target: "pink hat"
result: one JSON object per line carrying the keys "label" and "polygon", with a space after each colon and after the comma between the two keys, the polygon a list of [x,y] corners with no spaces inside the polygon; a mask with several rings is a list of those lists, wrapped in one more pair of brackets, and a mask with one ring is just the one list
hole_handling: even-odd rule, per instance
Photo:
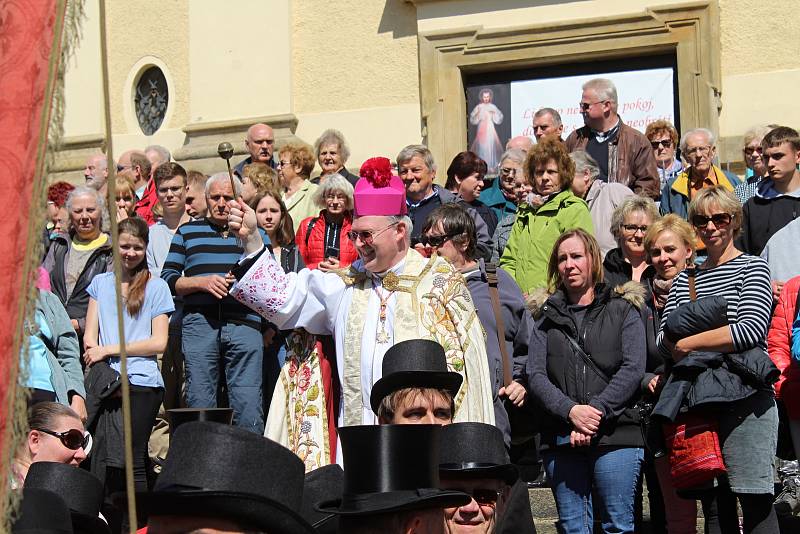
{"label": "pink hat", "polygon": [[361,179],[357,182],[354,192],[354,208],[355,216],[401,216],[407,214],[407,208],[404,184],[398,176],[392,174],[392,168],[390,160],[384,157],[369,158],[362,166],[360,170]]}

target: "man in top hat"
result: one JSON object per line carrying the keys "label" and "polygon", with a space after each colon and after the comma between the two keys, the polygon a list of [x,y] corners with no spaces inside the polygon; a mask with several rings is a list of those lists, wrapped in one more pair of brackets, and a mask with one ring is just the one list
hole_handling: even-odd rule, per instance
{"label": "man in top hat", "polygon": [[238,427],[203,421],[183,423],[173,434],[168,458],[152,492],[137,494],[137,500],[149,514],[148,534],[174,534],[199,531],[237,534],[256,531],[272,534],[317,534],[300,513],[304,478],[303,463],[292,453],[277,443]]}
{"label": "man in top hat", "polygon": [[439,489],[439,454],[441,427],[437,425],[363,425],[341,428],[340,435],[344,460],[348,466],[345,470],[342,497],[319,504],[317,511],[339,515],[340,531],[350,534],[365,534],[377,532],[384,534],[445,534],[443,508],[465,505],[471,497],[461,492]]}
{"label": "man in top hat", "polygon": [[371,404],[381,424],[434,424],[445,425],[441,441],[440,472],[442,487],[459,488],[474,497],[463,506],[444,509],[449,534],[536,533],[526,485],[518,480],[517,470],[509,460],[502,433],[497,427],[480,423],[452,423],[452,400],[460,385],[460,374],[447,371],[443,347],[429,340],[410,340],[399,343],[388,350],[383,360],[382,377],[372,388]]}
{"label": "man in top hat", "polygon": [[386,351],[394,344],[407,339],[431,338],[446,348],[447,369],[458,372],[464,381],[454,400],[454,420],[494,423],[492,396],[483,332],[462,276],[445,260],[435,255],[427,259],[410,247],[411,222],[408,218],[403,182],[393,173],[388,158],[372,158],[363,164],[354,195],[355,215],[350,235],[360,256],[347,270],[326,273],[315,269],[286,274],[261,242],[254,212],[242,203],[232,203],[228,226],[239,234],[247,255],[232,272],[238,279],[230,294],[282,329],[302,327],[314,334],[333,334],[336,347],[336,369],[341,392],[332,392],[321,387],[322,377],[309,363],[315,355],[294,354],[296,347],[290,347],[285,372],[277,385],[264,434],[282,443],[306,460],[307,468],[332,462],[336,443],[325,425],[326,408],[337,399],[339,411],[333,414],[338,427],[378,423],[369,401],[373,385],[381,376],[381,364]]}

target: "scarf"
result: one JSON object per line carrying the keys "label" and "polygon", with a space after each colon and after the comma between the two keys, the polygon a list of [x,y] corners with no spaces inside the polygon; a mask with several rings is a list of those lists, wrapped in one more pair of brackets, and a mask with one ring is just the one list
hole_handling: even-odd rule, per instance
{"label": "scarf", "polygon": [[653,293],[656,308],[661,310],[665,307],[671,286],[674,279],[664,279],[656,275],[652,281]]}

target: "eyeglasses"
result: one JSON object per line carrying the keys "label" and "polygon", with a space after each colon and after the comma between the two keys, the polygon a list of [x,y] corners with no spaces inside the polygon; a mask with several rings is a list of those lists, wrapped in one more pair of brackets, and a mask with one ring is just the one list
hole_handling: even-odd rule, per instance
{"label": "eyeglasses", "polygon": [[289,161],[278,160],[276,163],[276,165],[280,167],[288,166],[292,163]]}
{"label": "eyeglasses", "polygon": [[746,156],[750,156],[754,154],[755,153],[759,155],[763,154],[763,149],[760,147],[747,147],[743,149]]}
{"label": "eyeglasses", "polygon": [[347,233],[347,237],[354,243],[356,242],[356,239],[360,239],[363,244],[369,246],[373,245],[374,238],[387,230],[392,227],[398,224],[398,222],[394,222],[386,227],[376,232],[366,230],[364,231],[351,231]]}
{"label": "eyeglasses", "polygon": [[608,101],[606,100],[600,100],[602,101],[588,102],[580,102],[578,105],[580,110],[583,111],[588,111],[589,108],[594,105],[600,103],[604,103]]}
{"label": "eyeglasses", "polygon": [[498,490],[477,488],[470,490],[455,488],[447,488],[450,490],[462,492],[469,495],[481,506],[492,507],[492,508],[496,507],[498,501],[503,492]]}
{"label": "eyeglasses", "polygon": [[635,234],[637,231],[641,231],[644,235],[648,229],[648,225],[642,225],[626,224],[621,226],[625,231],[631,234]]}
{"label": "eyeglasses", "polygon": [[501,171],[502,176],[516,176],[518,170],[517,168],[513,168],[501,167],[500,171]]}
{"label": "eyeglasses", "polygon": [[732,222],[733,216],[727,213],[720,213],[709,216],[701,215],[698,214],[693,216],[691,220],[692,225],[697,228],[707,228],[708,222],[712,222],[716,228],[725,228]]}
{"label": "eyeglasses", "polygon": [[421,236],[420,241],[423,245],[429,246],[435,248],[439,248],[443,246],[447,241],[461,234],[462,233],[453,233],[455,234],[433,235],[427,235]]}
{"label": "eyeglasses", "polygon": [[59,433],[50,430],[39,428],[32,429],[58,438],[65,447],[71,450],[76,450],[80,448],[87,449],[91,442],[91,434],[88,432],[82,432],[77,429],[71,429],[67,431]]}
{"label": "eyeglasses", "polygon": [[705,145],[707,146],[702,146],[687,148],[686,155],[690,156],[701,155],[706,155],[710,154],[713,149],[713,147],[709,145]]}
{"label": "eyeglasses", "polygon": [[663,148],[668,148],[672,146],[672,140],[670,139],[664,139],[662,140],[654,141],[650,141],[651,146],[654,150],[655,149],[659,148],[659,146]]}

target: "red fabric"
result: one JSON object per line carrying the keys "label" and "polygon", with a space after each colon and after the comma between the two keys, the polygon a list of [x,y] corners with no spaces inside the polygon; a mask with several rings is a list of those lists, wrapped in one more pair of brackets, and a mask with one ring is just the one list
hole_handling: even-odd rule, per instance
{"label": "red fabric", "polygon": [[0,383],[0,427],[0,449],[8,450],[7,444],[1,441],[7,436],[3,430],[9,415],[6,411],[10,404],[6,395],[14,394],[14,385],[7,380],[20,358],[13,348],[14,339],[20,332],[20,299],[28,296],[28,289],[34,281],[35,272],[25,270],[25,256],[29,249],[39,244],[40,236],[28,234],[31,217],[43,217],[42,202],[32,199],[33,185],[45,179],[41,174],[46,148],[45,142],[50,121],[53,90],[56,82],[61,36],[56,30],[63,28],[65,3],[57,4],[55,0],[6,0],[0,3],[0,98],[0,174],[3,178],[4,191],[0,198],[0,225],[3,237],[0,244],[0,314],[6,327],[0,330],[0,376],[5,377]]}
{"label": "red fabric", "polygon": [[137,215],[147,222],[148,226],[155,224],[156,220],[152,211],[155,206],[158,202],[153,178],[151,178],[148,182],[141,198],[137,203],[135,207],[135,211]]}
{"label": "red fabric", "polygon": [[[309,217],[301,221],[296,234],[295,242],[306,266],[311,269],[316,269],[321,261],[325,260],[324,239],[326,226],[323,214],[324,210],[316,217]],[[347,237],[347,233],[351,230],[352,218],[348,216],[343,222],[340,234],[340,252],[339,259],[341,267],[347,267],[357,259],[358,254],[351,240]],[[306,241],[306,236],[310,221],[315,218],[317,219]]]}
{"label": "red fabric", "polygon": [[773,315],[767,337],[768,352],[772,360],[781,371],[781,375],[775,386],[776,396],[784,401],[789,419],[800,419],[800,363],[793,360],[791,355],[792,335],[792,325],[797,315],[796,305],[797,295],[800,290],[800,276],[791,279],[785,283],[781,292],[778,304]]}
{"label": "red fabric", "polygon": [[720,447],[716,422],[709,421],[707,417],[697,414],[686,413],[678,416],[674,423],[664,424],[665,443],[669,450],[670,476],[676,489],[690,489],[701,485],[726,472]]}

